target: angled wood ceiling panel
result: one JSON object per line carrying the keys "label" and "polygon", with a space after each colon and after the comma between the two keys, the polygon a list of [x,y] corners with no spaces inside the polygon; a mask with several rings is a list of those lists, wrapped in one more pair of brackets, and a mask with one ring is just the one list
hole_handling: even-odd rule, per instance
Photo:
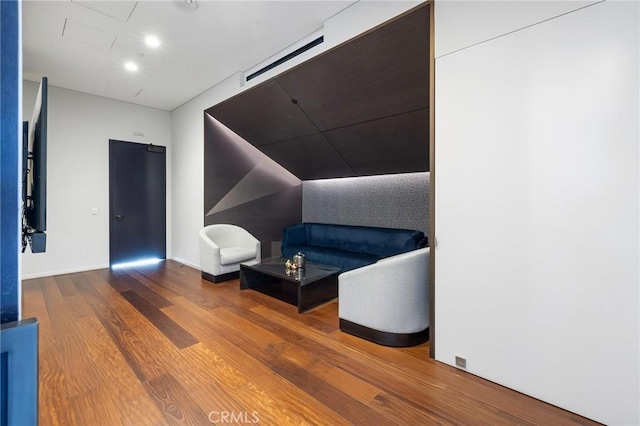
{"label": "angled wood ceiling panel", "polygon": [[429,67],[429,49],[428,8],[423,8],[413,13],[391,22],[380,28],[345,44],[301,65],[277,78],[290,96],[294,98],[320,131],[324,131],[428,107],[429,91],[428,83]]}
{"label": "angled wood ceiling panel", "polygon": [[208,109],[207,112],[240,136],[254,145],[259,146],[291,138],[317,133],[317,129],[300,108],[291,102],[291,99],[276,80],[270,80]]}
{"label": "angled wood ceiling panel", "polygon": [[324,135],[340,154],[351,166],[359,176],[379,174],[380,170],[385,170],[385,173],[403,173],[423,171],[428,170],[429,163],[428,144],[428,127],[429,117],[428,108],[357,124],[325,132]]}
{"label": "angled wood ceiling panel", "polygon": [[357,174],[349,165],[339,153],[326,139],[320,132],[315,134],[288,140],[261,147],[262,151],[285,168],[302,180],[311,180],[315,179],[356,176]]}
{"label": "angled wood ceiling panel", "polygon": [[413,11],[313,58],[290,70],[208,109],[209,114],[302,180],[425,171],[429,169],[428,149],[429,59],[428,7],[419,7]]}

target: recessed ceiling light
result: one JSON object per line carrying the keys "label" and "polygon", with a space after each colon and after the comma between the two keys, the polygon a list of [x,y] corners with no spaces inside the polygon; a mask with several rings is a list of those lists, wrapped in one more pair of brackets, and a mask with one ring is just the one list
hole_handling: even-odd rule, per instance
{"label": "recessed ceiling light", "polygon": [[134,72],[138,70],[138,66],[136,63],[129,61],[124,64],[125,68],[129,71]]}
{"label": "recessed ceiling light", "polygon": [[154,48],[156,48],[160,46],[160,41],[156,36],[150,35],[145,38],[145,41],[148,46]]}
{"label": "recessed ceiling light", "polygon": [[198,6],[198,4],[196,0],[173,0],[174,5],[179,8],[186,11],[192,12],[196,10]]}

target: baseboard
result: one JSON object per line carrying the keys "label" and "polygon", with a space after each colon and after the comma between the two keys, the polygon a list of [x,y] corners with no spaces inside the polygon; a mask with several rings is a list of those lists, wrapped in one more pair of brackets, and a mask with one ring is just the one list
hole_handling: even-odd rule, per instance
{"label": "baseboard", "polygon": [[21,280],[25,280],[30,279],[46,277],[59,275],[76,273],[109,268],[110,266],[108,263],[103,265],[97,265],[82,267],[51,271],[37,273],[25,274],[21,275]]}
{"label": "baseboard", "polygon": [[[22,274],[20,277],[21,280],[40,278],[59,275],[90,271],[95,270],[102,269],[106,269],[110,267],[109,263],[104,264],[81,267],[64,269],[60,270],[42,272]],[[184,265],[189,266],[195,269],[200,270],[200,266],[184,260],[174,257],[170,258],[176,262]]]}
{"label": "baseboard", "polygon": [[194,263],[181,259],[177,257],[171,257],[171,261],[172,260],[178,263],[191,267],[195,269],[200,270],[200,266]]}
{"label": "baseboard", "polygon": [[417,333],[392,333],[375,330],[340,318],[339,323],[340,330],[347,333],[381,345],[395,347],[401,347],[416,346],[429,340],[429,327]]}

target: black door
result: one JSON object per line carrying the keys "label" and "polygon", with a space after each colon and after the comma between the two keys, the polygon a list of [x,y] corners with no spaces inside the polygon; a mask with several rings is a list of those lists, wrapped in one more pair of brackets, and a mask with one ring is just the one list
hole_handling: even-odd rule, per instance
{"label": "black door", "polygon": [[166,258],[166,160],[165,147],[113,140],[109,140],[110,225],[110,265],[155,258],[162,259]]}

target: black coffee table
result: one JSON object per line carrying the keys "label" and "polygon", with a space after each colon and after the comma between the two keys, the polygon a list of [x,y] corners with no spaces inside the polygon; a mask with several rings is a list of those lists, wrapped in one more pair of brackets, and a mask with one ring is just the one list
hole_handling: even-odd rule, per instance
{"label": "black coffee table", "polygon": [[285,265],[286,259],[279,257],[263,259],[260,263],[252,265],[240,264],[240,289],[252,289],[268,295],[298,307],[298,312],[303,313],[338,297],[338,275],[342,269],[330,266],[307,262],[303,270],[287,272]]}

